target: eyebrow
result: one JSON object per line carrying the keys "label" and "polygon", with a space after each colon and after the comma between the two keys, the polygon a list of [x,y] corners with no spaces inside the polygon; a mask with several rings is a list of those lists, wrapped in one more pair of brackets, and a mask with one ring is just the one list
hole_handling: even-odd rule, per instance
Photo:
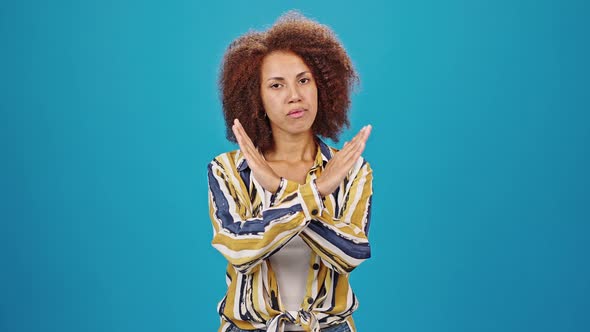
{"label": "eyebrow", "polygon": [[[272,78],[268,78],[267,81],[274,80],[284,81],[285,79],[282,77],[270,77]],[[307,73],[312,74],[308,71],[303,71],[305,72],[302,72],[296,75],[296,78],[298,78],[302,76]]]}

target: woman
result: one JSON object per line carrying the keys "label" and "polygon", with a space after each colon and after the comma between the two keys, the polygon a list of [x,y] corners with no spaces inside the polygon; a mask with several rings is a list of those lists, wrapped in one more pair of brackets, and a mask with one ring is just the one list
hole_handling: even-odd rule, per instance
{"label": "woman", "polygon": [[372,127],[366,126],[340,150],[327,146],[318,136],[337,140],[343,126],[349,126],[347,114],[350,103],[350,91],[357,78],[349,57],[330,29],[295,12],[289,12],[265,32],[252,32],[240,37],[230,45],[225,55],[220,76],[220,85],[228,139],[239,144],[239,149],[216,156],[208,168],[210,217],[213,223],[214,237],[211,244],[229,261],[226,272],[227,293],[217,307],[222,320],[219,331],[356,331],[351,314],[358,308],[358,302],[349,285],[349,273],[370,255],[368,233],[372,192],[372,169],[361,156]]}

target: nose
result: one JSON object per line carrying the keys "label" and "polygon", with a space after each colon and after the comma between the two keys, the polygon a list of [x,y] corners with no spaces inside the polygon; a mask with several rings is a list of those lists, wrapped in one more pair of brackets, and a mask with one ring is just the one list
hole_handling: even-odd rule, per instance
{"label": "nose", "polygon": [[300,88],[296,85],[292,85],[290,88],[289,93],[289,98],[288,103],[296,103],[301,101],[301,95],[299,89]]}

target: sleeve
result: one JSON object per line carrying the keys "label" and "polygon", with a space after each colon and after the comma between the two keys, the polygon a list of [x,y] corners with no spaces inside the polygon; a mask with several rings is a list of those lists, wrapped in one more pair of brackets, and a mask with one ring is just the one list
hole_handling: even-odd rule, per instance
{"label": "sleeve", "polygon": [[361,157],[348,177],[343,182],[335,195],[337,203],[336,215],[332,215],[328,209],[324,209],[316,218],[312,219],[309,225],[302,231],[301,236],[306,242],[322,259],[329,267],[342,274],[349,273],[361,263],[371,256],[368,234],[370,221],[372,196],[372,170],[369,164]]}
{"label": "sleeve", "polygon": [[217,157],[208,166],[209,210],[214,232],[212,244],[239,272],[247,274],[251,273],[255,267],[278,250],[299,233],[310,223],[310,213],[318,213],[321,202],[321,196],[313,189],[311,184],[300,185],[282,178],[278,190],[273,194],[266,192],[264,196],[268,198],[263,200],[262,217],[258,218],[252,217],[252,204],[245,185],[227,157],[223,158]]}

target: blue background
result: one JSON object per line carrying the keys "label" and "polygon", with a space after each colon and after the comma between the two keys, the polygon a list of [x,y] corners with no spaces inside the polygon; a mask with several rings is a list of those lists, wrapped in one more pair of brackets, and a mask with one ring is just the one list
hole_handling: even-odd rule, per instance
{"label": "blue background", "polygon": [[215,306],[224,294],[224,258],[210,246],[212,232],[207,209],[206,164],[217,154],[237,148],[226,141],[216,83],[218,68],[227,45],[244,31],[269,27],[281,13],[293,8],[334,28],[360,72],[361,85],[353,100],[351,127],[341,138],[348,139],[366,123],[375,126],[365,156],[374,167],[375,189],[371,238],[374,256],[352,273],[352,284],[362,304],[355,316],[360,331],[590,331],[590,221],[589,24],[589,4],[584,1],[469,1],[253,2],[201,4],[188,1],[5,1],[0,4],[0,145],[1,149],[0,298],[0,332],[41,331],[214,331],[219,324]]}

